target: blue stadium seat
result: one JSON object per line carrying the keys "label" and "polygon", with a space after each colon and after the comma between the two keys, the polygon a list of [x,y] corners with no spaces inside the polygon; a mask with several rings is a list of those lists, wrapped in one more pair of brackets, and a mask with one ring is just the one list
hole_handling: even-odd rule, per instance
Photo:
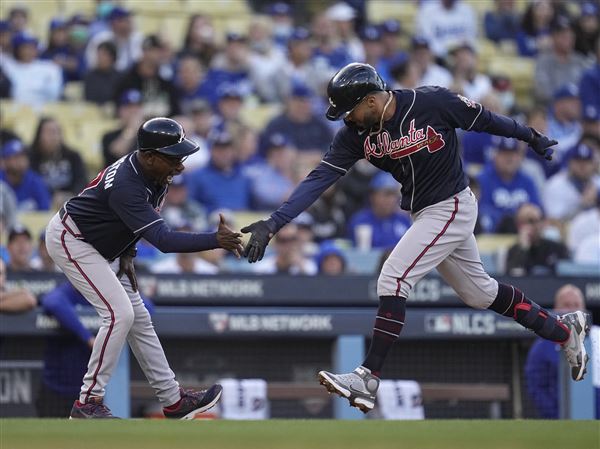
{"label": "blue stadium seat", "polygon": [[563,276],[569,276],[600,277],[600,264],[581,264],[567,260],[560,260],[557,265],[557,274]]}

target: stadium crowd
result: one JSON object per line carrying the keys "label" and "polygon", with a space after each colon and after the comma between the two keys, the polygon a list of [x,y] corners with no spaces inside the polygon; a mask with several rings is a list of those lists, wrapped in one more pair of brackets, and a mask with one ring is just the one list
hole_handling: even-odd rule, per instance
{"label": "stadium crowd", "polygon": [[[48,104],[69,100],[66,86],[81,85],[81,99],[114,116],[116,126],[102,134],[97,142],[68,142],[59,116],[40,114],[31,142],[2,120],[0,174],[2,252],[8,271],[53,270],[44,259],[42,242],[36,250],[31,232],[19,226],[19,213],[55,210],[71,195],[77,195],[100,167],[87,165],[83,153],[91,144],[101,147],[102,167],[136,149],[136,131],[145,118],[162,115],[177,119],[201,149],[186,161],[186,173],[174,180],[162,212],[171,228],[203,231],[216,228],[219,211],[231,218],[238,213],[269,211],[278,206],[325,153],[339,124],[324,120],[327,81],[339,68],[352,61],[365,61],[375,66],[390,88],[413,88],[423,85],[440,85],[462,94],[496,112],[511,115],[559,141],[552,163],[548,163],[517,141],[467,131],[460,134],[464,165],[481,204],[476,233],[516,235],[501,268],[513,275],[553,272],[559,259],[599,265],[600,261],[600,14],[597,2],[496,0],[486,11],[478,11],[466,0],[415,1],[414,28],[419,34],[408,34],[402,21],[392,18],[379,23],[369,22],[366,0],[321,3],[308,11],[294,2],[249,1],[251,12],[247,29],[225,30],[220,37],[210,14],[191,14],[183,42],[171,42],[158,30],[145,36],[137,27],[136,11],[119,2],[97,1],[94,15],[57,16],[48,20],[46,37],[31,32],[32,4],[12,4],[0,24],[0,100],[42,111]],[[410,216],[399,208],[399,184],[363,160],[293,223],[276,235],[270,258],[252,268],[261,273],[337,274],[349,271],[346,248],[387,250],[395,244],[410,225]],[[211,274],[241,268],[217,250],[201,255],[164,256],[140,243],[139,260],[153,272]],[[482,43],[532,62],[534,69],[527,98],[519,98],[509,66],[498,74],[480,62]],[[253,108],[276,112],[258,129],[242,111]]]}

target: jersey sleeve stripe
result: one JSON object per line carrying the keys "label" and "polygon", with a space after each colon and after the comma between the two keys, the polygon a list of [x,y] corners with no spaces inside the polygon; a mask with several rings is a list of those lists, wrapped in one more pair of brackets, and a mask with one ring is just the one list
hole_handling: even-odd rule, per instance
{"label": "jersey sleeve stripe", "polygon": [[347,174],[347,170],[341,167],[339,167],[328,162],[324,160],[322,160],[321,163],[325,164],[336,170],[340,171],[345,174],[346,172]]}
{"label": "jersey sleeve stripe", "polygon": [[133,230],[134,234],[136,234],[147,228],[152,225],[158,222],[163,221],[163,218],[159,218],[134,231]]}
{"label": "jersey sleeve stripe", "polygon": [[467,130],[467,131],[471,130],[474,125],[476,121],[480,115],[483,109],[482,105],[480,103],[479,106],[479,112]]}

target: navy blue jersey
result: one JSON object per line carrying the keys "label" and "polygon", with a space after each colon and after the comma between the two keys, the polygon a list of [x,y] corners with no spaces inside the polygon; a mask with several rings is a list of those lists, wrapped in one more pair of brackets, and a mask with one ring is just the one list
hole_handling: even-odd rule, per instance
{"label": "navy blue jersey", "polygon": [[359,160],[364,158],[377,167],[392,174],[402,186],[402,208],[413,213],[446,199],[466,188],[467,182],[459,153],[456,129],[483,132],[528,141],[533,137],[530,129],[507,117],[491,113],[475,102],[440,87],[427,86],[412,90],[395,90],[396,109],[392,118],[384,123],[382,132],[360,131],[350,126],[345,126],[338,131],[328,151],[321,162],[294,191],[288,200],[272,216],[278,229],[290,221],[314,202],[322,192],[348,171]]}
{"label": "navy blue jersey", "polygon": [[167,186],[159,186],[145,178],[137,158],[137,152],[123,157],[99,173],[78,196],[71,198],[66,204],[66,210],[77,225],[85,241],[89,243],[107,260],[114,260],[143,237],[163,252],[193,252],[217,248],[216,233],[192,233],[171,231],[164,223],[159,213],[168,190]]}

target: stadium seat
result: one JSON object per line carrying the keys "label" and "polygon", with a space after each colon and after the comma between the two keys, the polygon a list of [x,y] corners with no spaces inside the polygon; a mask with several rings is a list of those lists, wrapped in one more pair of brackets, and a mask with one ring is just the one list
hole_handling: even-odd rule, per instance
{"label": "stadium seat", "polygon": [[119,127],[118,121],[103,119],[105,120],[94,121],[82,123],[79,128],[79,145],[77,149],[81,155],[91,172],[95,173],[103,168],[103,159],[101,143],[104,134]]}
{"label": "stadium seat", "polygon": [[377,274],[381,258],[383,251],[380,249],[372,249],[368,251],[360,250],[356,248],[349,248],[343,251],[347,264],[347,268],[350,273],[361,274]]}
{"label": "stadium seat", "polygon": [[84,83],[81,81],[71,81],[66,83],[63,90],[63,94],[66,101],[73,102],[79,102],[83,101],[84,95]]}
{"label": "stadium seat", "polygon": [[29,127],[37,120],[35,111],[30,106],[15,102],[11,100],[2,99],[0,102],[0,123],[2,127],[13,129],[20,123],[26,122]]}
{"label": "stadium seat", "polygon": [[37,239],[40,234],[45,228],[52,217],[55,213],[55,211],[32,211],[30,212],[20,212],[17,218],[19,223],[26,227],[30,232],[35,242]]}
{"label": "stadium seat", "polygon": [[403,30],[411,35],[414,28],[414,23],[418,8],[415,2],[409,2],[397,0],[372,0],[367,3],[367,15],[369,22],[376,23],[382,22],[388,19],[396,19],[400,21],[402,25]]}
{"label": "stadium seat", "polygon": [[578,277],[581,276],[600,277],[600,261],[596,264],[582,264],[567,260],[559,260],[557,266],[557,274],[561,276],[574,276]]}
{"label": "stadium seat", "polygon": [[75,14],[83,14],[89,16],[93,16],[96,11],[96,0],[79,0],[75,1],[71,0],[57,0],[60,15],[64,17],[69,17]]}
{"label": "stadium seat", "polygon": [[509,234],[481,234],[476,237],[478,246],[480,253],[486,253],[491,254],[495,253],[503,248],[507,248],[513,245],[517,240],[517,235]]}
{"label": "stadium seat", "polygon": [[257,130],[261,130],[265,128],[269,121],[281,112],[281,106],[277,104],[264,104],[266,105],[248,106],[243,106],[240,112],[242,121],[251,127]]}
{"label": "stadium seat", "polygon": [[249,18],[251,12],[247,2],[243,0],[231,0],[209,1],[183,0],[184,10],[189,13],[203,13],[209,15],[214,18],[225,18],[242,17],[244,16]]}

